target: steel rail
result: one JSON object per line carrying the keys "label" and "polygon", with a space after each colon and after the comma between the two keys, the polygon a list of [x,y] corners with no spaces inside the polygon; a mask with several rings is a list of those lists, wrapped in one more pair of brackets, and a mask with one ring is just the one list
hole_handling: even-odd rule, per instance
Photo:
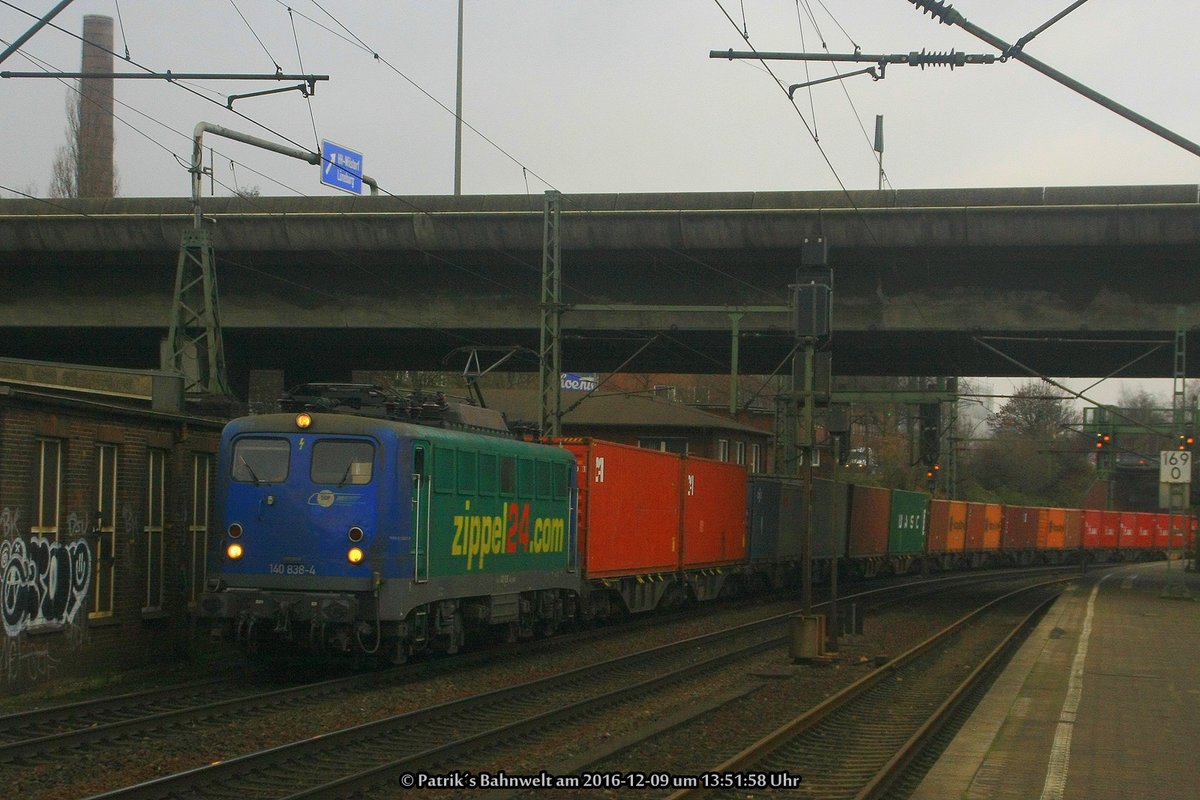
{"label": "steel rail", "polygon": [[[1032,585],[1003,595],[976,609],[914,647],[866,675],[715,767],[704,770],[705,774],[729,774],[742,772],[808,732],[840,710],[847,707],[885,679],[916,662],[932,648],[960,632],[970,623],[1003,602],[1022,594],[1057,584],[1072,581],[1077,577],[1066,577]],[[667,800],[704,797],[722,790],[721,788],[700,786],[680,790],[668,796]],[[1016,628],[1023,629],[1031,617],[1027,615]],[[890,766],[897,759],[891,758],[888,762]],[[860,794],[856,800],[865,800]]]}
{"label": "steel rail", "polygon": [[923,750],[931,739],[945,726],[951,716],[966,699],[968,695],[1000,660],[1021,633],[1027,629],[1044,608],[1058,599],[1058,594],[1048,598],[1032,610],[992,651],[913,734],[857,796],[855,800],[873,800],[883,795]]}

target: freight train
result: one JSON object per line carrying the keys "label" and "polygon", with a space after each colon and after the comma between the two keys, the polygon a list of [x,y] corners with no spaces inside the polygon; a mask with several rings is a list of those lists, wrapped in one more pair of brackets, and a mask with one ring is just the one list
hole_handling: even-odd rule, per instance
{"label": "freight train", "polygon": [[454,652],[469,639],[496,637],[511,640],[549,634],[569,624],[594,621],[722,596],[799,584],[804,532],[812,524],[813,574],[818,580],[834,568],[861,575],[993,565],[1142,558],[1184,545],[1179,516],[1027,507],[939,500],[920,493],[815,480],[810,488],[798,479],[747,474],[743,466],[584,438],[565,438],[538,443],[513,439],[497,413],[435,397],[399,405],[349,386],[339,395],[326,386],[320,396],[294,395],[285,412],[234,419],[223,431],[218,464],[217,515],[223,539],[197,612],[232,637],[253,647],[282,646],[379,656],[397,664],[418,651]]}

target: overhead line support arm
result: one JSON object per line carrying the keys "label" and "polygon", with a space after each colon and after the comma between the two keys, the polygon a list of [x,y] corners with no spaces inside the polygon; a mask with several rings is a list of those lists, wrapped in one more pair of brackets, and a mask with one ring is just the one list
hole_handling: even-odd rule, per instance
{"label": "overhead line support arm", "polygon": [[928,11],[935,20],[951,26],[956,25],[999,50],[1003,58],[1010,57],[1018,60],[1068,88],[1186,150],[1192,154],[1200,156],[1200,145],[1193,142],[1138,113],[1116,102],[1026,53],[1020,48],[1009,43],[965,19],[962,14],[940,0],[907,0],[924,13]]}

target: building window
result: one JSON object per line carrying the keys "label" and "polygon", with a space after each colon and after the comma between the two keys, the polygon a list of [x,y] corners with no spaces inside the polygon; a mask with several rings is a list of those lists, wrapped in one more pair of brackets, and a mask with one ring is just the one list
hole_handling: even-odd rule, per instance
{"label": "building window", "polygon": [[208,535],[212,455],[196,453],[193,458],[190,523],[189,528],[190,558],[190,572],[189,603],[195,606],[205,585],[208,550]]}
{"label": "building window", "polygon": [[689,451],[687,438],[668,437],[664,438],[638,438],[638,448],[657,450],[661,452],[669,452],[681,455],[687,455]]}
{"label": "building window", "polygon": [[717,459],[723,462],[729,462],[729,441],[726,439],[718,439],[717,445]]}
{"label": "building window", "polygon": [[31,529],[31,533],[41,535],[49,539],[57,539],[59,528],[59,509],[61,490],[61,441],[53,439],[38,439],[37,516]]}
{"label": "building window", "polygon": [[736,463],[743,466],[746,462],[746,446],[744,442],[739,441],[735,443],[735,451]]}
{"label": "building window", "polygon": [[94,529],[95,534],[94,598],[89,618],[112,616],[114,593],[118,450],[117,445],[101,444],[97,450],[96,482],[97,488],[97,516]]}
{"label": "building window", "polygon": [[762,472],[761,457],[761,449],[760,445],[756,443],[752,443],[750,447],[750,454],[749,473],[756,473]]}
{"label": "building window", "polygon": [[675,401],[676,397],[676,387],[672,385],[654,385],[653,390],[654,398],[663,399],[670,401]]}
{"label": "building window", "polygon": [[163,607],[164,584],[164,519],[166,450],[150,449],[148,457],[148,468],[146,518],[145,532],[147,561],[146,565],[147,587],[145,610],[159,610]]}

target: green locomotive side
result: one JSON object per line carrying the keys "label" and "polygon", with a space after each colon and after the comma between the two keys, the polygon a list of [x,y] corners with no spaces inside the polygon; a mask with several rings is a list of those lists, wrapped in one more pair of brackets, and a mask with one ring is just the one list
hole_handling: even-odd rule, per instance
{"label": "green locomotive side", "polygon": [[521,573],[550,573],[571,571],[576,564],[573,494],[574,458],[568,452],[504,439],[465,438],[443,433],[412,442],[414,464],[412,509],[414,576],[418,581],[450,577],[515,576]]}

